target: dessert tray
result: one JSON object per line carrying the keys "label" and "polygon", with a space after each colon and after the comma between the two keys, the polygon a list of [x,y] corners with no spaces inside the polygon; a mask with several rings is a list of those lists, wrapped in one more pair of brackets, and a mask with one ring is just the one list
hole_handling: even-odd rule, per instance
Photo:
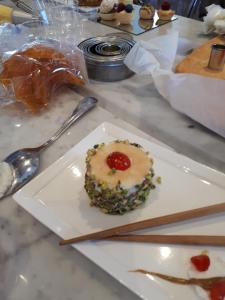
{"label": "dessert tray", "polygon": [[131,24],[127,25],[121,25],[118,21],[114,20],[115,21],[106,21],[99,18],[92,20],[101,24],[118,29],[135,35],[139,35],[145,32],[158,27],[167,23],[173,21],[177,19],[177,16],[173,16],[170,20],[165,21],[159,19],[157,13],[155,15],[153,19],[151,20],[144,20],[139,18],[139,11],[141,7],[142,6],[137,5],[133,5],[134,9],[134,15]]}
{"label": "dessert tray", "polygon": [[[198,163],[190,159],[108,123],[103,123],[93,131],[57,161],[14,195],[16,202],[60,237],[65,239],[145,219],[224,202],[225,196],[225,175]],[[102,213],[99,209],[89,206],[89,199],[84,190],[84,180],[86,151],[94,145],[99,143],[112,141],[117,139],[127,139],[133,142],[141,144],[154,158],[154,168],[156,176],[161,176],[162,180],[151,193],[145,204],[133,211],[120,216],[107,215]],[[223,255],[224,249],[209,247],[205,248],[193,246],[171,246],[135,243],[104,241],[95,241],[76,244],[72,246],[82,253],[143,299],[155,299],[160,300],[179,299],[181,294],[184,300],[199,299],[193,287],[176,285],[153,277],[128,271],[140,268],[161,273],[187,278],[188,274],[188,264],[190,257],[204,250],[208,250],[210,254]],[[225,221],[223,215],[202,218],[191,222],[185,222],[171,226],[166,226],[152,230],[145,230],[144,233],[182,234],[213,234],[224,235]]]}

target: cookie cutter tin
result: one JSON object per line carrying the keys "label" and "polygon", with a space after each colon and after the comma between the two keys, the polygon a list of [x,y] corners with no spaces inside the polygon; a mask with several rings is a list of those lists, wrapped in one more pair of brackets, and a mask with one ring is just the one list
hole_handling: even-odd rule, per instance
{"label": "cookie cutter tin", "polygon": [[136,43],[128,36],[118,35],[114,34],[116,35],[111,35],[99,37],[94,37],[84,40],[77,46],[83,51],[86,62],[88,73],[89,78],[100,81],[109,82],[117,81],[125,79],[135,74],[124,64],[124,60],[126,56],[134,45]]}

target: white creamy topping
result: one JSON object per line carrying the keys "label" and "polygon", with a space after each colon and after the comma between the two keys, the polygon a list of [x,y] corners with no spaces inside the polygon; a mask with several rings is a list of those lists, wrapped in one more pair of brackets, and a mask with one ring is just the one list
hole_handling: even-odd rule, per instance
{"label": "white creamy topping", "polygon": [[103,13],[107,13],[111,12],[113,8],[115,3],[117,3],[117,1],[113,0],[103,0],[100,6],[100,12]]}
{"label": "white creamy topping", "polygon": [[0,165],[0,198],[2,197],[9,187],[10,187],[13,180],[13,174],[11,169],[9,165],[5,162],[1,162]]}

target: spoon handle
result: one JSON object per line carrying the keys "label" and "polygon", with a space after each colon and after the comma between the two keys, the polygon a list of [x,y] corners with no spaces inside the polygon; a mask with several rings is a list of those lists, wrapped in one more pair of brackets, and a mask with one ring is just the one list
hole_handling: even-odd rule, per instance
{"label": "spoon handle", "polygon": [[60,128],[50,139],[40,146],[35,149],[38,151],[42,151],[49,146],[54,142],[70,127],[82,116],[90,110],[95,107],[98,101],[96,98],[92,97],[85,97],[84,99],[80,101],[80,102],[74,110],[71,116],[64,122]]}

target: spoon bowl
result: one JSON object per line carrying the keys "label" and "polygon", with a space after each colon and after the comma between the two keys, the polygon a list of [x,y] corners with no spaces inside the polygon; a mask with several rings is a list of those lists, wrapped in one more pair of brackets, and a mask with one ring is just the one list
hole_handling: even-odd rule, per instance
{"label": "spoon bowl", "polygon": [[35,148],[25,148],[18,150],[8,156],[3,160],[10,166],[12,173],[13,177],[11,186],[6,190],[2,198],[12,194],[18,190],[25,184],[33,178],[37,173],[39,169],[40,161],[40,153],[54,142],[70,127],[82,116],[86,113],[91,109],[95,107],[97,103],[97,99],[93,97],[85,97],[77,106],[70,117],[64,122],[59,130],[46,142],[40,146]]}
{"label": "spoon bowl", "polygon": [[18,150],[9,155],[4,161],[10,165],[13,175],[13,181],[11,186],[9,189],[7,194],[12,193],[14,190],[16,186],[18,189],[28,182],[29,180],[35,176],[38,171],[40,162],[39,154],[40,153],[35,151],[31,148],[23,148],[25,149]]}

